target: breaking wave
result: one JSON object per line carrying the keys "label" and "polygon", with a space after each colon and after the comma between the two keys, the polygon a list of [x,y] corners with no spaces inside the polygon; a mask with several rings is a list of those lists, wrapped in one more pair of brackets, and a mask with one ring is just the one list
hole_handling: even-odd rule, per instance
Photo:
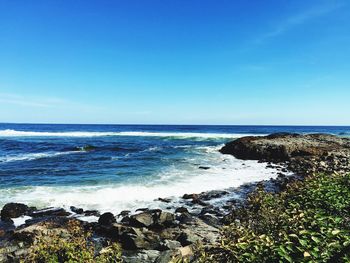
{"label": "breaking wave", "polygon": [[238,134],[216,133],[194,133],[190,132],[186,133],[182,132],[89,132],[83,131],[61,132],[48,132],[26,131],[21,131],[9,129],[4,130],[0,130],[0,137],[94,137],[117,136],[124,136],[147,137],[160,137],[185,138],[237,138],[248,135],[250,134]]}

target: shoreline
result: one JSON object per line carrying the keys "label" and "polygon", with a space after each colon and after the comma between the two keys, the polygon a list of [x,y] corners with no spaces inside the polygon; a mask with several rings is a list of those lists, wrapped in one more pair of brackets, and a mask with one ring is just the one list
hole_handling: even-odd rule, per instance
{"label": "shoreline", "polygon": [[[84,229],[91,231],[101,239],[118,241],[123,247],[125,262],[164,262],[175,255],[183,257],[192,257],[194,253],[193,248],[197,242],[201,242],[204,246],[210,246],[217,242],[219,235],[219,230],[225,223],[225,216],[229,215],[237,207],[243,205],[248,194],[253,192],[257,186],[262,186],[269,191],[278,192],[285,188],[290,182],[316,172],[335,172],[341,173],[349,171],[349,163],[344,164],[342,158],[348,158],[348,148],[350,144],[345,138],[343,147],[335,147],[334,141],[340,143],[338,137],[328,135],[324,137],[319,136],[278,134],[262,137],[243,137],[227,144],[220,151],[226,154],[230,154],[245,159],[254,159],[260,162],[266,162],[267,166],[276,168],[281,172],[277,178],[244,185],[236,188],[235,192],[219,191],[210,191],[197,194],[186,194],[181,198],[188,206],[197,209],[198,213],[189,210],[185,207],[175,207],[172,212],[156,209],[146,209],[140,208],[137,214],[131,214],[126,211],[121,212],[118,216],[107,212],[101,215],[96,211],[85,211],[79,208],[72,208],[76,214],[81,214],[99,216],[98,222],[82,222]],[[19,242],[26,243],[33,232],[25,230],[48,221],[70,220],[72,216],[63,209],[41,210],[36,211],[27,207],[13,205],[13,210],[21,210],[20,214],[32,215],[34,219],[27,221],[26,224],[16,229],[6,229],[3,222],[0,222],[0,242],[6,242],[17,233],[22,233]],[[227,200],[221,207],[210,205],[210,201],[228,196]],[[22,255],[15,252],[24,253],[22,248],[2,254],[8,256],[18,257]],[[240,199],[229,198],[234,192],[241,195]],[[169,203],[172,201],[165,198],[159,198],[160,202]],[[290,170],[296,174],[286,176]],[[310,148],[310,141],[316,143]],[[288,147],[282,149],[280,145]],[[305,145],[305,137],[308,141]]]}

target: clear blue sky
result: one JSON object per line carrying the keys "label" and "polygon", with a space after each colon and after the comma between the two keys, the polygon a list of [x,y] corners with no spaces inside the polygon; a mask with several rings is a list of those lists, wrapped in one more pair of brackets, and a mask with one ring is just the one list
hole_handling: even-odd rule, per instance
{"label": "clear blue sky", "polygon": [[256,1],[220,0],[146,0],[73,1],[63,0],[52,1],[0,0],[0,122],[103,123],[236,124],[323,124],[350,125],[350,1],[294,0]]}

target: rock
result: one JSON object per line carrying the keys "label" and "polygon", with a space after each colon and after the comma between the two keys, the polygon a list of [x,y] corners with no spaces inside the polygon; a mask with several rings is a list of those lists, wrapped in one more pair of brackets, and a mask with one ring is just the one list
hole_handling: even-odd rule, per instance
{"label": "rock", "polygon": [[245,159],[254,159],[259,160],[263,159],[273,162],[277,160],[283,161],[288,160],[292,157],[302,156],[301,157],[313,155],[322,155],[327,152],[332,151],[336,148],[346,145],[346,141],[335,136],[323,134],[316,134],[304,135],[283,133],[285,134],[272,134],[268,136],[253,136],[243,137],[226,144],[219,152],[226,154],[231,154],[238,158]]}
{"label": "rock", "polygon": [[181,256],[184,258],[191,257],[195,254],[193,254],[193,248],[192,250],[191,246],[188,246],[184,247],[179,249],[179,250],[181,254]]}
{"label": "rock", "polygon": [[198,197],[198,195],[196,194],[184,194],[182,198],[185,199],[197,199]]}
{"label": "rock", "polygon": [[229,194],[229,192],[222,190],[212,190],[214,191],[205,192],[200,194],[200,199],[208,201],[208,200],[217,199],[215,198],[220,198],[228,194]]}
{"label": "rock", "polygon": [[155,223],[153,217],[153,215],[149,212],[143,212],[138,214],[130,216],[130,220],[129,224],[133,226],[140,227],[149,227]]}
{"label": "rock", "polygon": [[11,220],[7,220],[5,221],[0,221],[0,240],[1,238],[1,237],[5,236],[7,232],[13,231],[15,228],[14,224],[13,226],[13,221]]}
{"label": "rock", "polygon": [[121,211],[118,215],[118,217],[124,217],[130,214],[131,211],[129,210],[125,210]]}
{"label": "rock", "polygon": [[66,211],[62,208],[46,208],[48,209],[43,209],[30,212],[28,215],[35,218],[38,217],[48,217],[52,216],[65,217],[70,215],[72,214]]}
{"label": "rock", "polygon": [[100,215],[100,213],[96,210],[86,210],[85,212],[84,210],[84,215],[87,216],[94,216],[99,217]]}
{"label": "rock", "polygon": [[142,235],[142,231],[138,228],[136,228],[117,223],[114,223],[110,225],[98,225],[95,230],[98,235],[102,236],[107,237],[115,241],[116,241],[120,240],[123,235]]}
{"label": "rock", "polygon": [[[174,262],[173,259],[178,256],[181,256],[180,251],[176,250],[177,251],[167,250],[160,253],[160,254],[155,261],[155,263],[169,263]],[[182,261],[177,261],[180,262]]]}
{"label": "rock", "polygon": [[99,219],[98,222],[99,224],[104,225],[110,225],[116,222],[116,220],[113,214],[109,212],[105,212],[107,213],[102,214]]}
{"label": "rock", "polygon": [[178,215],[176,219],[182,224],[186,224],[192,221],[193,217],[190,213],[186,212],[183,212],[179,217]]}
{"label": "rock", "polygon": [[206,206],[209,204],[203,201],[199,198],[194,198],[192,201],[193,204],[197,204],[202,206]]}
{"label": "rock", "polygon": [[177,239],[181,244],[182,246],[186,246],[194,243],[200,240],[200,238],[196,235],[190,231],[188,231],[186,230],[181,233]]}
{"label": "rock", "polygon": [[156,249],[162,251],[167,250],[175,250],[177,248],[181,247],[181,243],[179,241],[171,240],[165,240],[160,242],[160,247],[159,247]]}
{"label": "rock", "polygon": [[72,150],[79,151],[92,151],[97,149],[98,148],[92,145],[86,145],[81,147],[76,147],[72,148]]}
{"label": "rock", "polygon": [[83,214],[84,212],[85,211],[81,208],[78,208],[74,206],[71,206],[70,209],[71,211],[77,214]]}
{"label": "rock", "polygon": [[204,221],[204,222],[208,224],[208,225],[215,226],[215,227],[220,225],[220,220],[215,216],[211,214],[203,214],[205,215],[201,215],[198,217]]}
{"label": "rock", "polygon": [[350,172],[350,139],[342,138],[333,135],[325,134],[309,134],[303,135],[299,134],[279,133],[266,136],[253,136],[243,137],[228,143],[220,149],[220,153],[234,155],[236,158],[256,160],[260,162],[270,162],[280,165],[287,166],[280,169],[284,172],[292,171],[299,175],[307,175],[316,172],[329,173],[338,172],[345,173]]}
{"label": "rock", "polygon": [[135,252],[133,251],[131,251],[124,253],[123,258],[123,262],[128,263],[134,263],[151,262],[155,262],[155,260],[159,257],[160,253],[159,251],[155,250],[139,250]]}
{"label": "rock", "polygon": [[25,215],[29,210],[28,206],[24,204],[18,203],[9,203],[5,205],[1,211],[1,220],[5,221],[9,221],[12,218],[16,218]]}
{"label": "rock", "polygon": [[149,210],[149,208],[139,208],[134,211],[136,212],[144,212]]}
{"label": "rock", "polygon": [[159,246],[160,242],[159,235],[156,234],[150,231],[146,231],[142,232],[140,229],[134,228],[133,227],[133,232],[125,232],[120,236],[119,240],[123,248],[127,250],[144,249],[154,249]]}
{"label": "rock", "polygon": [[198,168],[203,170],[207,170],[211,168],[207,166],[199,166]]}
{"label": "rock", "polygon": [[162,211],[159,216],[157,223],[162,226],[167,227],[175,224],[175,215],[169,212]]}
{"label": "rock", "polygon": [[175,213],[188,213],[188,209],[184,207],[178,207],[177,209],[176,207]]}
{"label": "rock", "polygon": [[205,207],[201,210],[200,214],[202,215],[209,214],[220,216],[221,216],[222,213],[221,212],[219,209],[220,208],[215,207],[211,205],[206,207]]}
{"label": "rock", "polygon": [[166,203],[170,203],[171,201],[171,199],[169,198],[159,198],[156,200]]}

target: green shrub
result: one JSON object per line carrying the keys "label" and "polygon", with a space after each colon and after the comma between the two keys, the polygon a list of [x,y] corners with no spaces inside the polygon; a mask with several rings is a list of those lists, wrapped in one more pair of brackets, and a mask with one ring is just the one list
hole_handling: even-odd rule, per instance
{"label": "green shrub", "polygon": [[260,187],[248,197],[246,205],[233,211],[230,224],[222,229],[220,244],[208,250],[202,250],[200,258],[201,262],[343,262],[350,261],[350,175],[325,175],[321,174],[309,177],[304,180],[289,184],[286,190],[277,194],[268,193]]}
{"label": "green shrub", "polygon": [[95,262],[99,263],[116,262],[121,262],[121,249],[117,243],[113,243],[109,246],[103,249],[97,254],[95,247],[90,237],[90,233],[86,232],[78,221],[72,220],[68,222],[66,229],[60,230],[47,224],[46,226],[48,229],[47,234],[39,237],[31,248],[29,254],[24,261],[25,262],[51,263],[62,262],[68,262],[72,263],[78,262],[84,263]]}

